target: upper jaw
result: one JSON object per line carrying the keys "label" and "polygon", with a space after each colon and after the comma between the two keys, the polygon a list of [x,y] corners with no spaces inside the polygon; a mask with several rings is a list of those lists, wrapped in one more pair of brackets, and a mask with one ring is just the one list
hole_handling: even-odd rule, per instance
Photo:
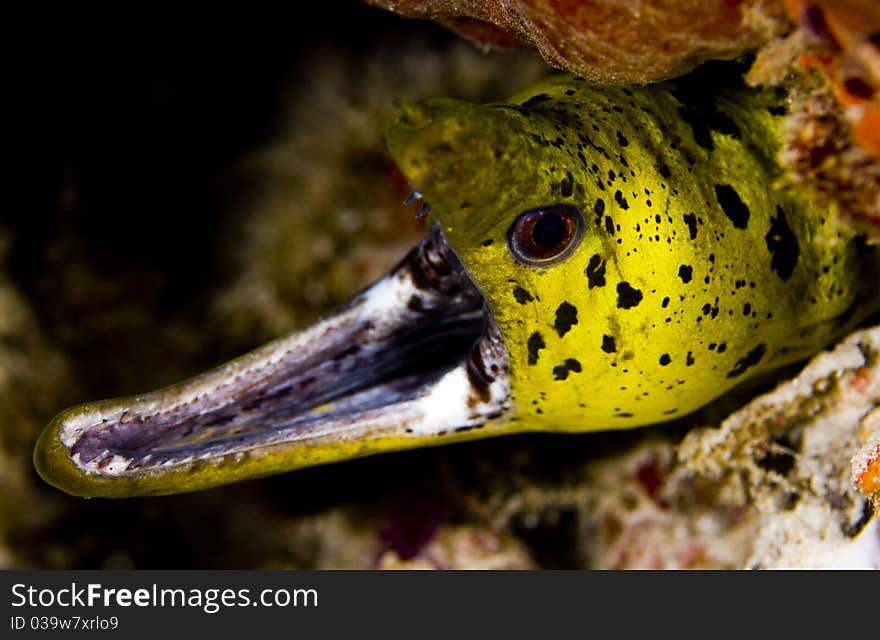
{"label": "upper jaw", "polygon": [[509,366],[507,352],[496,323],[437,226],[394,270],[330,317],[304,331],[283,337],[223,366],[175,386],[139,396],[86,404],[62,413],[47,427],[35,451],[36,468],[47,481],[75,495],[119,496],[187,491],[373,452],[435,443],[438,435],[464,434],[510,412]]}

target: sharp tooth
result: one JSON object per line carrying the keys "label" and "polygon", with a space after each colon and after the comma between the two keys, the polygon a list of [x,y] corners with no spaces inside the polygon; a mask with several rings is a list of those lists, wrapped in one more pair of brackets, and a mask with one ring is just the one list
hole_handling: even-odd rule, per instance
{"label": "sharp tooth", "polygon": [[403,204],[407,206],[411,205],[417,201],[422,198],[422,194],[418,191],[414,191],[404,200]]}
{"label": "sharp tooth", "polygon": [[431,211],[431,207],[427,203],[423,203],[417,212],[415,217],[420,218],[426,216]]}

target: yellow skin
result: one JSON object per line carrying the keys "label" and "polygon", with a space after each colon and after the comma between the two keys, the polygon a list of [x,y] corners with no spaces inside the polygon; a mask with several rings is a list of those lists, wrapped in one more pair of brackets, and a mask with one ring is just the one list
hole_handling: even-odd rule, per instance
{"label": "yellow skin", "polygon": [[[509,104],[477,106],[447,99],[431,100],[407,113],[388,131],[389,148],[412,184],[421,191],[498,322],[510,355],[512,396],[523,428],[574,431],[635,427],[660,422],[692,412],[750,377],[812,355],[878,307],[876,295],[864,305],[860,284],[876,282],[876,251],[865,255],[850,235],[835,228],[833,214],[778,186],[779,104],[766,96],[734,91],[719,92],[695,114],[676,95],[674,84],[637,89],[597,88],[579,79],[561,75],[509,100]],[[512,258],[505,240],[510,226],[522,211],[562,203],[573,204],[583,212],[587,229],[575,253],[549,267],[525,266]]]}
{"label": "yellow skin", "polygon": [[[586,431],[644,426],[689,414],[749,378],[810,356],[879,309],[880,303],[870,288],[879,275],[877,252],[833,225],[834,215],[784,187],[776,161],[782,103],[771,96],[738,90],[702,92],[671,84],[634,89],[597,87],[562,74],[500,104],[480,106],[444,98],[406,106],[387,132],[390,152],[414,187],[422,193],[451,246],[493,315],[508,353],[508,395],[498,411],[471,416],[467,429],[414,430],[418,411],[391,406],[371,421],[334,421],[324,432],[121,473],[104,474],[75,463],[73,443],[82,429],[108,434],[107,442],[133,424],[172,423],[175,412],[230,391],[233,382],[268,375],[280,355],[306,351],[321,340],[327,324],[275,342],[224,367],[177,386],[142,396],[82,405],[60,414],[42,435],[35,452],[36,467],[49,482],[75,495],[119,496],[181,492],[374,453],[520,431]],[[511,230],[523,212],[563,204],[582,212],[582,232],[563,259],[540,266],[524,264],[510,253]],[[229,429],[222,420],[179,439],[194,447],[261,428],[257,419]],[[353,323],[357,304],[326,322]],[[236,406],[218,401],[189,420]],[[340,397],[314,410],[331,412]],[[472,389],[466,406],[481,406]]]}

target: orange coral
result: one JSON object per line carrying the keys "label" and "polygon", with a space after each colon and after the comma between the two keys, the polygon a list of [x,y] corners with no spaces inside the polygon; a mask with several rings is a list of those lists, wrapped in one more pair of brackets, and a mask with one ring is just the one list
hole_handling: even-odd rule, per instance
{"label": "orange coral", "polygon": [[880,498],[880,444],[875,448],[873,456],[869,460],[857,478],[857,483],[860,490],[867,495]]}

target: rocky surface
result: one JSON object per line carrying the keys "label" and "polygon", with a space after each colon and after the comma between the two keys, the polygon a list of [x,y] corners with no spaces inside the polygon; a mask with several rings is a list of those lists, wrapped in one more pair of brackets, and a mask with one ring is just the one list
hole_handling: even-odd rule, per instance
{"label": "rocky surface", "polygon": [[599,82],[622,83],[643,83],[666,79],[685,73],[701,63],[713,59],[732,59],[782,33],[789,26],[783,4],[780,0],[743,0],[735,2],[720,0],[672,2],[665,0],[601,0],[590,2],[535,0],[367,0],[373,4],[408,17],[434,19],[483,46],[529,45],[535,47],[551,65]]}

